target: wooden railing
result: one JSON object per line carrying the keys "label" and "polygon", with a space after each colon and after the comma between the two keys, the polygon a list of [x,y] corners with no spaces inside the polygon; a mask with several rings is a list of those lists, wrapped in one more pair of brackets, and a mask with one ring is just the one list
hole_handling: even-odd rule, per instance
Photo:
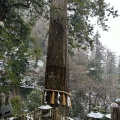
{"label": "wooden railing", "polygon": [[[0,111],[0,118],[3,117],[7,116],[5,113],[8,112],[10,113],[7,115],[12,114],[12,110],[11,99],[11,94],[9,91],[7,95],[6,95],[3,93],[0,94],[0,109],[2,110],[2,108],[5,109],[4,111]],[[15,120],[42,120],[42,111],[40,109],[36,109],[38,110],[32,111],[32,112],[20,115],[18,118],[12,119]],[[50,120],[65,120],[64,116],[56,109],[51,109],[50,114]],[[8,111],[5,111],[6,109]]]}
{"label": "wooden railing", "polygon": [[51,116],[52,120],[64,120],[64,117],[58,110],[54,109],[55,110],[52,109],[51,115],[53,116]]}
{"label": "wooden railing", "polygon": [[20,115],[18,120],[41,120],[41,110],[39,109],[37,110],[36,110],[32,112]]}
{"label": "wooden railing", "polygon": [[[39,109],[38,109],[34,111],[29,113],[24,114],[20,116],[19,116],[18,120],[42,120],[41,115],[42,117],[42,111]],[[52,109],[51,111],[50,120],[65,120],[64,116],[57,110],[56,109]]]}

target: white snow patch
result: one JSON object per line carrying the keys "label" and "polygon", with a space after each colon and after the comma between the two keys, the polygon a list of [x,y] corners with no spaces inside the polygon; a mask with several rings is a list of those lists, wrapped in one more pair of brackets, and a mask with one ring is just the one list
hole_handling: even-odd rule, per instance
{"label": "white snow patch", "polygon": [[103,118],[105,116],[99,112],[90,112],[87,116],[87,117],[94,118]]}
{"label": "white snow patch", "polygon": [[111,114],[106,114],[105,117],[111,119]]}
{"label": "white snow patch", "polygon": [[118,108],[120,106],[116,103],[113,103],[109,106],[112,108]]}
{"label": "white snow patch", "polygon": [[44,104],[39,107],[38,108],[42,110],[47,110],[52,108],[49,104],[48,106],[46,101]]}

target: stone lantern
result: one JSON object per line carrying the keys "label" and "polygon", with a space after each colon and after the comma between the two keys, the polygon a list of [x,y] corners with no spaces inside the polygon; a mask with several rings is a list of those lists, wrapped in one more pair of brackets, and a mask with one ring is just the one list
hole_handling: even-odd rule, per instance
{"label": "stone lantern", "polygon": [[92,109],[94,110],[92,111],[88,114],[87,113],[87,117],[93,120],[99,120],[103,118],[105,116],[99,112],[98,111],[96,107]]}
{"label": "stone lantern", "polygon": [[42,120],[50,120],[51,116],[51,111],[52,107],[51,106],[46,103],[48,102],[44,102],[44,104],[39,107],[38,108],[42,111],[41,116]]}
{"label": "stone lantern", "polygon": [[116,102],[120,107],[120,99],[116,99],[115,103]]}
{"label": "stone lantern", "polygon": [[120,120],[120,99],[115,99],[117,100],[113,103],[112,103],[110,107],[111,107],[111,119],[114,120]]}
{"label": "stone lantern", "polygon": [[10,94],[11,94],[9,91],[7,95],[6,95],[3,93],[0,94],[0,118],[4,118],[12,115],[12,106],[10,102],[11,101]]}

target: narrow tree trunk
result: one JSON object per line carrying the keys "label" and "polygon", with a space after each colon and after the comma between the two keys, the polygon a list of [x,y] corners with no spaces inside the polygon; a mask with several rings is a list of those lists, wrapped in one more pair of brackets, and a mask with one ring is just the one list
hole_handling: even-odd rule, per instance
{"label": "narrow tree trunk", "polygon": [[[45,88],[48,89],[56,90],[65,91],[69,92],[68,81],[68,57],[67,40],[67,32],[66,27],[67,13],[66,0],[51,0],[51,9],[50,18],[49,35],[48,44],[47,59],[46,64],[45,81]],[[62,97],[61,97],[60,105],[57,104],[57,91],[55,94],[55,104],[51,105],[55,108],[56,106],[62,113],[62,114],[66,116],[67,115],[67,111],[68,107],[61,104],[62,100]],[[47,95],[47,101],[49,105],[50,103],[50,101],[52,92],[51,91],[49,92],[48,90]],[[62,96],[62,93],[60,95]],[[65,97],[67,97],[66,94]]]}
{"label": "narrow tree trunk", "polygon": [[91,100],[91,91],[89,94],[89,99],[88,97],[89,103],[89,113],[90,113],[92,109],[91,106],[92,101]]}
{"label": "narrow tree trunk", "polygon": [[18,96],[19,94],[19,86],[15,84],[14,84],[11,90],[12,90],[13,97],[14,96]]}

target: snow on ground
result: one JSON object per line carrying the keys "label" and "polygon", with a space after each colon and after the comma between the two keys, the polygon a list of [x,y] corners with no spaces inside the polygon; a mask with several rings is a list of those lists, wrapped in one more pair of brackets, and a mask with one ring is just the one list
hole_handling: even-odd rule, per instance
{"label": "snow on ground", "polygon": [[102,114],[99,112],[90,112],[87,116],[87,117],[94,118],[103,118],[104,116],[104,114]]}
{"label": "snow on ground", "polygon": [[105,117],[111,119],[111,114],[106,114]]}

